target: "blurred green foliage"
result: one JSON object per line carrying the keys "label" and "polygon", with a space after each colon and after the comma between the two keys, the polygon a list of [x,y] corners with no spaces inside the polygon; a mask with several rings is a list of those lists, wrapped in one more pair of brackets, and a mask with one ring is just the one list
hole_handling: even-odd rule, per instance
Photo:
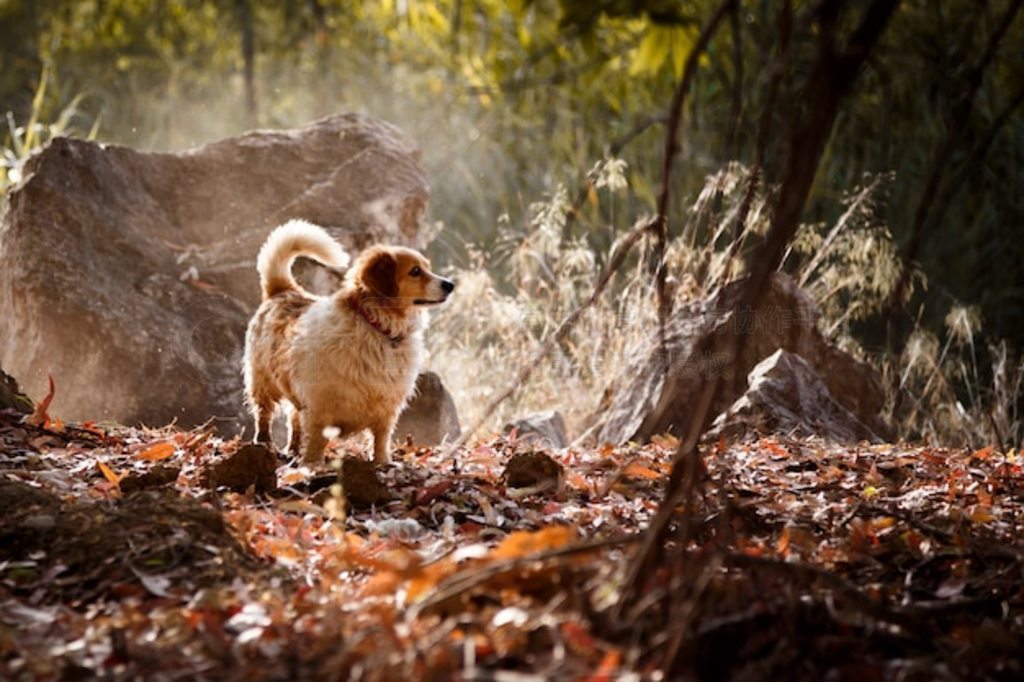
{"label": "blurred green foliage", "polygon": [[[393,121],[420,143],[433,189],[432,218],[446,226],[433,250],[447,260],[466,260],[466,241],[492,253],[521,240],[533,223],[532,203],[566,192],[571,199],[610,146],[648,120],[663,116],[691,45],[717,2],[676,0],[381,0],[373,3],[341,0],[0,0],[0,109],[17,122],[58,120],[64,111],[66,129],[88,132],[101,116],[100,139],[144,148],[181,149],[257,126],[293,126],[335,111],[356,110]],[[904,240],[922,188],[989,36],[1009,5],[1008,0],[905,0],[843,109],[825,156],[806,216],[809,222],[832,222],[843,212],[843,197],[869,174],[893,172],[879,216],[899,241]],[[1021,169],[1024,158],[1024,115],[1013,113],[980,163],[964,167],[970,151],[1024,85],[1024,17],[1017,17],[985,76],[943,175],[942,195],[953,193],[948,209],[933,219],[920,260],[931,287],[919,295],[938,326],[953,299],[980,307],[987,332],[1019,342],[1024,323],[1024,198]],[[733,159],[750,165],[779,35],[779,0],[744,0],[737,14],[713,37],[691,90],[684,116],[670,227],[684,224],[683,213],[708,176]],[[636,135],[619,153],[628,187],[592,186],[571,226],[574,235],[601,249],[640,215],[651,212],[660,172],[664,127],[655,123]],[[794,7],[792,46],[766,147],[766,178],[774,180],[794,113],[803,103],[799,90],[816,47],[815,2],[796,1]],[[851,25],[866,3],[846,2]],[[251,44],[252,80],[246,78],[247,44]],[[11,149],[16,123],[2,143]]]}

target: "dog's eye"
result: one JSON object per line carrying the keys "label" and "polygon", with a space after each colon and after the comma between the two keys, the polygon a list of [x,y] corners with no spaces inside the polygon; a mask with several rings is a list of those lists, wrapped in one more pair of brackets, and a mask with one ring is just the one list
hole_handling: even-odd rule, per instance
{"label": "dog's eye", "polygon": [[410,274],[410,276],[414,277],[418,277],[422,274],[422,270],[419,266],[415,266],[411,269]]}

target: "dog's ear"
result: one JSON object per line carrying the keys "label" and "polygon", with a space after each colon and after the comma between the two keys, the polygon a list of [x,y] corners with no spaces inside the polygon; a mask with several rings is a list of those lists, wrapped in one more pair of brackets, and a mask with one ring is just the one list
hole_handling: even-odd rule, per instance
{"label": "dog's ear", "polygon": [[397,273],[397,261],[389,252],[383,251],[372,256],[364,268],[362,274],[362,282],[370,292],[381,297],[391,298],[397,296],[398,292]]}

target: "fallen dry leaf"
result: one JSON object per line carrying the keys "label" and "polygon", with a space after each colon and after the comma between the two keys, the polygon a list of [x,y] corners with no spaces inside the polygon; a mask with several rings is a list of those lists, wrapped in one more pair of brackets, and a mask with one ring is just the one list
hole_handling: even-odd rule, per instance
{"label": "fallen dry leaf", "polygon": [[137,454],[137,458],[147,461],[161,461],[173,456],[175,449],[174,443],[166,442],[160,442],[148,447]]}
{"label": "fallen dry leaf", "polygon": [[55,383],[52,375],[48,375],[48,393],[41,401],[36,404],[33,412],[24,419],[25,423],[34,426],[44,428],[48,426],[51,420],[48,414],[48,410],[55,394]]}

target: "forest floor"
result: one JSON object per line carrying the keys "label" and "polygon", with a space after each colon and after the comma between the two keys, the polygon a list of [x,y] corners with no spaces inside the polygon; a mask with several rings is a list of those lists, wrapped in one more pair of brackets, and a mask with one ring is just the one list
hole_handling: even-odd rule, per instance
{"label": "forest floor", "polygon": [[[668,437],[646,446],[541,452],[503,437],[459,452],[411,447],[397,450],[367,508],[346,509],[331,470],[316,473],[280,462],[274,490],[231,492],[204,479],[209,462],[231,456],[243,446],[204,430],[142,429],[93,424],[27,423],[13,412],[0,412],[0,678],[413,679],[653,679],[671,650],[668,679],[1020,679],[1024,672],[1024,583],[1021,534],[1024,475],[1018,453],[896,445],[845,447],[773,436],[745,444],[711,444],[704,453],[708,476],[694,512],[694,539],[685,553],[668,546],[664,564],[641,582],[643,591],[627,610],[615,612],[616,601],[640,534],[658,509],[676,443]],[[515,453],[537,480],[515,488],[507,466]],[[656,617],[681,606],[683,618]]]}

